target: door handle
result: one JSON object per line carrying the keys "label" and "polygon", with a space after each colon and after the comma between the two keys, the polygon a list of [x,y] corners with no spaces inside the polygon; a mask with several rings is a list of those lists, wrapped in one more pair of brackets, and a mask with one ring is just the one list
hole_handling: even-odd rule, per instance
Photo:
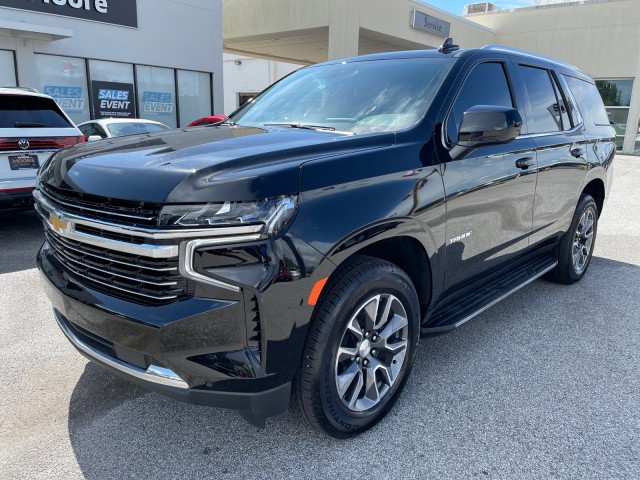
{"label": "door handle", "polygon": [[573,147],[571,150],[571,155],[577,158],[582,157],[585,153],[585,149],[582,147]]}
{"label": "door handle", "polygon": [[535,165],[535,161],[533,158],[529,157],[525,157],[525,158],[518,159],[515,163],[516,167],[525,170],[534,165]]}

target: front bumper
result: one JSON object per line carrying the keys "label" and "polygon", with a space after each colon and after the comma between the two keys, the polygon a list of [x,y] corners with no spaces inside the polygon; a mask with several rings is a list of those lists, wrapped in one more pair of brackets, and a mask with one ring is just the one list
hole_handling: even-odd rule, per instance
{"label": "front bumper", "polygon": [[45,243],[39,253],[37,260],[46,293],[53,305],[56,321],[67,338],[80,353],[98,365],[147,389],[189,403],[237,410],[252,424],[263,425],[266,418],[284,413],[288,410],[291,382],[286,373],[267,373],[254,353],[247,348],[245,318],[245,306],[240,293],[236,299],[217,300],[195,297],[179,302],[157,306],[138,305],[108,295],[81,284],[68,274],[52,253],[49,245]]}

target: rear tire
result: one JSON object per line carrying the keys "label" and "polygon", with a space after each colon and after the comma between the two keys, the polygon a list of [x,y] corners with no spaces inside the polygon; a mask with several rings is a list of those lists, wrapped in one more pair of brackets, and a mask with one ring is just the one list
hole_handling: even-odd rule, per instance
{"label": "rear tire", "polygon": [[590,264],[596,240],[598,221],[598,210],[594,199],[589,194],[582,194],[578,203],[569,229],[562,238],[558,247],[558,266],[545,277],[549,280],[564,284],[572,284],[580,280],[586,272]]}
{"label": "rear tire", "polygon": [[414,362],[419,333],[420,307],[414,286],[406,273],[390,262],[370,257],[355,256],[338,269],[325,288],[316,309],[304,351],[303,360],[296,378],[297,399],[302,414],[313,427],[334,438],[348,438],[364,431],[379,422],[392,407],[405,384]]}

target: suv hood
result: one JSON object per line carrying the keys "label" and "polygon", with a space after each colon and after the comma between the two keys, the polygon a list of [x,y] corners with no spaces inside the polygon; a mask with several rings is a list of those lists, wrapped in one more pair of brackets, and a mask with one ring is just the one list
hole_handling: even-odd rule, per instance
{"label": "suv hood", "polygon": [[119,199],[164,203],[185,203],[253,200],[298,192],[298,172],[301,164],[312,159],[393,144],[396,136],[392,133],[357,136],[350,136],[335,132],[290,128],[260,128],[236,126],[211,126],[177,130],[137,136],[114,138],[88,143],[65,149],[56,154],[41,172],[40,181],[64,189]]}

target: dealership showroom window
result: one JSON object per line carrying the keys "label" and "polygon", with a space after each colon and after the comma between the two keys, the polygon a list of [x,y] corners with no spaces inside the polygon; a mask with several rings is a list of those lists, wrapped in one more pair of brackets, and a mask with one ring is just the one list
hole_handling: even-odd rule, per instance
{"label": "dealership showroom window", "polygon": [[[1,0],[0,5],[0,86],[31,87],[51,96],[75,123],[104,117],[143,118],[158,121],[174,128],[188,125],[194,120],[214,113],[214,102],[218,102],[222,111],[222,86],[215,76],[222,71],[222,41],[219,28],[215,29],[211,25],[221,25],[221,0],[193,0],[188,4],[167,0],[55,0],[47,1]],[[165,33],[170,27],[172,35]]]}

